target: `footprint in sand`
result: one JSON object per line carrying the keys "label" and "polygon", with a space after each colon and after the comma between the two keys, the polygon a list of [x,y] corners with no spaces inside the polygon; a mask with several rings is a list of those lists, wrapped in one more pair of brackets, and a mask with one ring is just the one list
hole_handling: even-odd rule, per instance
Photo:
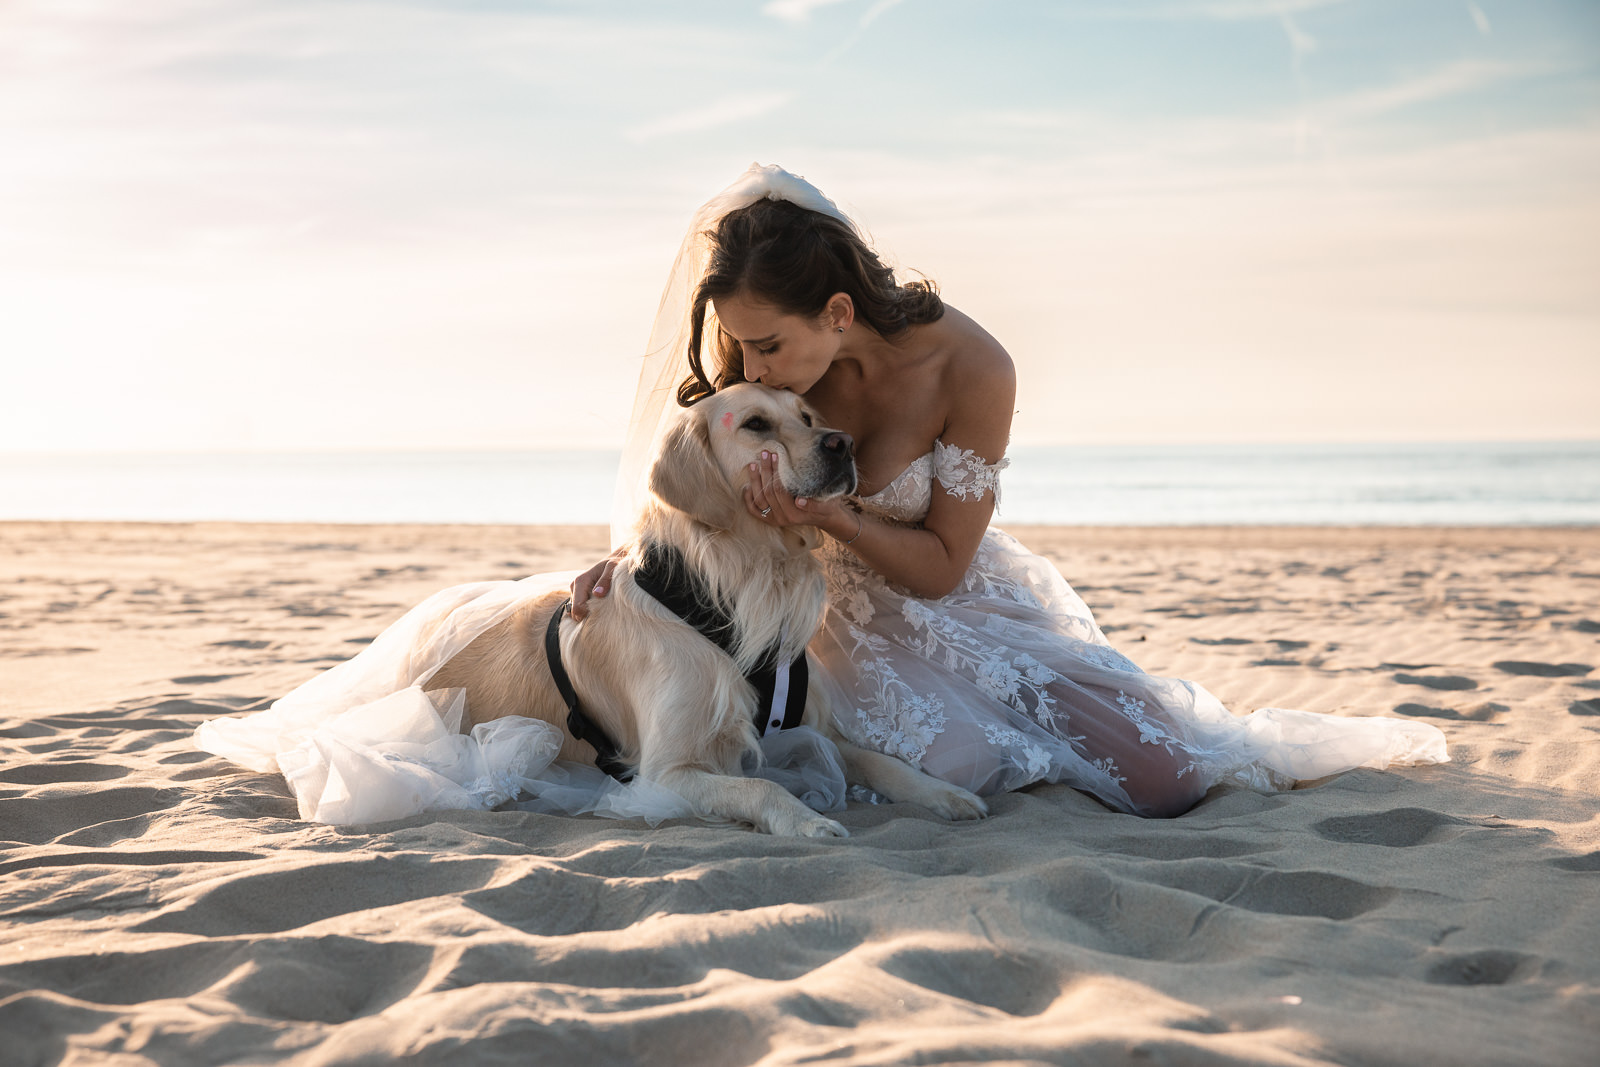
{"label": "footprint in sand", "polygon": [[1569,705],[1569,714],[1584,716],[1600,716],[1600,698],[1591,698],[1591,699],[1575,701]]}
{"label": "footprint in sand", "polygon": [[[291,1020],[322,1024],[339,1024],[372,1015],[409,997],[431,991],[421,988],[433,972],[436,952],[425,944],[365,941],[357,938],[327,937],[308,950],[298,938],[253,943],[249,967],[223,965],[197,972],[207,978],[223,976],[204,991],[214,1002],[219,999],[237,1005],[247,1017]],[[444,980],[444,989],[475,984],[474,977],[453,974]]]}
{"label": "footprint in sand", "polygon": [[179,752],[160,758],[156,762],[162,766],[175,765],[185,765],[205,762],[213,758],[211,753],[197,750]]}
{"label": "footprint in sand", "polygon": [[1412,847],[1452,839],[1460,834],[1459,826],[1468,825],[1462,820],[1441,813],[1419,808],[1401,808],[1389,811],[1363,815],[1330,817],[1314,824],[1311,829],[1324,839],[1346,844],[1369,844],[1399,848]]}
{"label": "footprint in sand", "polygon": [[1550,865],[1564,870],[1587,873],[1600,873],[1600,852],[1592,852],[1583,855],[1568,857],[1547,861]]}
{"label": "footprint in sand", "polygon": [[1402,684],[1417,685],[1436,690],[1469,690],[1478,688],[1478,682],[1460,675],[1432,676],[1417,675],[1406,673],[1398,673],[1393,676],[1395,681]]}
{"label": "footprint in sand", "polygon": [[[117,952],[64,953],[26,967],[34,983],[46,990],[70,990],[75,1018],[116,1025],[118,1006],[147,1007],[153,1002],[179,1002],[204,995],[210,1004],[228,1005],[244,1017],[333,1025],[375,1013],[414,994],[433,969],[435,952],[425,944],[370,942],[358,938],[323,934],[314,938],[254,942],[248,949],[249,965],[239,965],[240,945],[231,938]],[[145,862],[235,862],[255,858],[252,854],[171,852]],[[40,1062],[42,1058],[17,1053],[9,1062]],[[472,985],[476,979],[456,979],[460,986]]]}
{"label": "footprint in sand", "polygon": [[177,677],[170,679],[172,683],[186,686],[210,684],[242,676],[238,674],[221,674],[219,675],[194,675]]}
{"label": "footprint in sand", "polygon": [[82,760],[65,760],[60,762],[47,761],[0,769],[0,782],[30,785],[44,785],[74,782],[91,782],[106,781],[124,777],[131,773],[130,768]]}
{"label": "footprint in sand", "polygon": [[1593,620],[1583,619],[1572,624],[1573,629],[1579,632],[1600,634],[1600,623]]}
{"label": "footprint in sand", "polygon": [[[184,798],[184,789],[176,787],[115,786],[90,790],[57,792],[9,798],[7,802],[6,839],[32,845],[52,843],[103,845],[141,836],[157,814],[181,803]],[[62,827],[80,828],[63,835]]]}
{"label": "footprint in sand", "polygon": [[1591,666],[1579,663],[1567,663],[1557,664],[1529,661],[1497,661],[1491,665],[1496,669],[1509,674],[1524,676],[1553,677],[1585,676],[1593,670]]}
{"label": "footprint in sand", "polygon": [[1218,901],[1225,904],[1267,914],[1313,917],[1341,920],[1352,919],[1383,906],[1400,893],[1396,889],[1368,884],[1322,871],[1270,871],[1259,874],[1252,873],[1244,876],[1242,885]]}
{"label": "footprint in sand", "polygon": [[1446,956],[1429,966],[1424,979],[1432,984],[1465,986],[1505,984],[1530,969],[1538,962],[1536,957],[1504,950],[1486,950],[1475,952]]}
{"label": "footprint in sand", "polygon": [[1038,1016],[1063,993],[1061,981],[1045,964],[999,951],[991,947],[929,947],[901,945],[896,947],[877,960],[878,969],[889,975],[954,1000],[982,1006],[1015,1017]]}
{"label": "footprint in sand", "polygon": [[0,650],[0,656],[12,656],[22,658],[44,656],[72,655],[95,652],[97,649],[82,647],[29,647]]}
{"label": "footprint in sand", "polygon": [[430,897],[452,897],[480,889],[496,879],[498,862],[476,857],[433,861],[419,870],[394,857],[372,856],[286,868],[269,868],[238,875],[228,881],[209,883],[179,905],[129,928],[137,932],[176,933],[210,937],[283,932],[355,912],[372,911]]}
{"label": "footprint in sand", "polygon": [[[30,721],[24,721],[12,726],[0,727],[0,739],[15,740],[52,736],[56,733],[54,729],[44,724]],[[38,751],[38,749],[29,748],[28,751]]]}
{"label": "footprint in sand", "polygon": [[1251,639],[1234,638],[1230,637],[1214,639],[1191,637],[1190,642],[1207,646],[1233,646],[1253,644]]}
{"label": "footprint in sand", "polygon": [[1457,721],[1484,722],[1491,722],[1497,715],[1510,709],[1507,705],[1490,702],[1486,702],[1466,711],[1429,706],[1417,703],[1407,702],[1393,707],[1396,714],[1412,717],[1431,717]]}

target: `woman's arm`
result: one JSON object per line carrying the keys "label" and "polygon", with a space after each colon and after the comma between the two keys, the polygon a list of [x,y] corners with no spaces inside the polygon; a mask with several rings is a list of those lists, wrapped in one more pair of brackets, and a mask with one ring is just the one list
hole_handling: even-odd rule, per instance
{"label": "woman's arm", "polygon": [[[766,520],[781,525],[812,524],[846,545],[874,571],[923,598],[941,598],[958,587],[982,539],[994,511],[994,494],[985,491],[977,499],[953,497],[935,480],[929,513],[920,529],[887,524],[848,509],[838,502],[798,501],[784,493],[776,478],[776,461],[768,460],[752,471],[746,498],[750,511],[758,516],[762,507],[773,508]],[[976,345],[949,366],[939,394],[947,399],[948,414],[940,438],[946,445],[970,450],[989,464],[1002,458],[1009,436],[1015,398],[1015,370],[1007,353],[985,334],[986,344]]]}

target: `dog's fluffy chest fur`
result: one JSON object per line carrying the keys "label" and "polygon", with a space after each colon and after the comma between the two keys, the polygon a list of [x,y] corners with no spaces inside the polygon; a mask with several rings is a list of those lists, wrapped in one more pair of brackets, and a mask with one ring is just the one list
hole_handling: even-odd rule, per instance
{"label": "dog's fluffy chest fur", "polygon": [[712,528],[670,507],[658,505],[648,508],[639,525],[639,535],[625,562],[632,594],[641,598],[643,611],[666,610],[632,583],[632,574],[645,564],[644,554],[652,543],[676,546],[690,571],[731,618],[735,634],[731,652],[737,668],[745,673],[774,646],[781,661],[796,659],[821,623],[826,597],[825,581],[812,551],[815,531],[759,529],[736,534]]}

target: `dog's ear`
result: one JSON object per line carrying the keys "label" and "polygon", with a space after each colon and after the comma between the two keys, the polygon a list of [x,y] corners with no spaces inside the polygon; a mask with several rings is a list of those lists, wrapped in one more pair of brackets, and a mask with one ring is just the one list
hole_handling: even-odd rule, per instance
{"label": "dog's ear", "polygon": [[679,420],[666,434],[649,474],[649,490],[668,505],[720,530],[732,527],[742,503],[740,496],[732,487],[712,455],[708,428],[700,413],[692,412]]}

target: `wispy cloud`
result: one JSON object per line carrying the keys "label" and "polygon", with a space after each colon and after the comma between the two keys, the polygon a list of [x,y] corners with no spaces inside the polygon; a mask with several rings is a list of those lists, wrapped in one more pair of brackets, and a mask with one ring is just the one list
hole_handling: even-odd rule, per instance
{"label": "wispy cloud", "polygon": [[860,28],[864,29],[871,25],[876,19],[888,10],[898,5],[903,0],[877,0],[863,15],[859,24]]}
{"label": "wispy cloud", "polygon": [[1347,0],[1189,0],[1185,2],[1166,3],[1144,8],[1129,6],[1097,13],[1102,17],[1131,20],[1164,21],[1182,21],[1203,20],[1233,22],[1256,20],[1277,20],[1287,36],[1291,52],[1291,65],[1297,76],[1301,71],[1304,58],[1318,49],[1318,41],[1295,21],[1295,16],[1349,2]]}
{"label": "wispy cloud", "polygon": [[982,144],[994,151],[1047,139],[1061,147],[1051,154],[1069,163],[1080,179],[1098,173],[1107,159],[1136,162],[1131,173],[1117,172],[1116,183],[1134,182],[1141,171],[1154,181],[1181,175],[1202,178],[1219,163],[1266,171],[1338,146],[1339,165],[1416,149],[1437,139],[1426,134],[1428,117],[1405,114],[1410,109],[1496,89],[1521,81],[1560,75],[1560,68],[1550,64],[1461,59],[1400,79],[1299,101],[1290,99],[1247,113],[1220,113],[1204,117],[1160,114],[1140,116],[1104,112],[1089,106],[1023,109],[978,107],[949,116],[951,135],[970,145]]}
{"label": "wispy cloud", "polygon": [[1482,36],[1487,37],[1492,36],[1492,26],[1487,16],[1479,6],[1471,0],[1468,0],[1467,7],[1470,15],[1477,29]]}
{"label": "wispy cloud", "polygon": [[1410,107],[1480,90],[1495,84],[1547,72],[1543,69],[1495,61],[1461,60],[1446,65],[1432,72],[1385,86],[1350,94],[1328,102],[1324,110],[1332,118],[1346,120],[1377,117]]}
{"label": "wispy cloud", "polygon": [[[859,43],[865,31],[888,10],[898,5],[903,0],[876,0],[861,15],[852,31],[823,55],[820,66],[829,66]],[[842,2],[842,0],[772,0],[761,8],[763,14],[797,25],[808,21],[813,11]]]}
{"label": "wispy cloud", "polygon": [[1316,51],[1318,47],[1316,39],[1297,25],[1291,14],[1285,12],[1280,15],[1281,24],[1288,38],[1291,51],[1291,60],[1293,68],[1298,74],[1301,70],[1304,57]]}
{"label": "wispy cloud", "polygon": [[1345,3],[1349,0],[1200,0],[1200,2],[1169,5],[1159,10],[1170,15],[1209,18],[1223,20],[1238,20],[1282,17]]}
{"label": "wispy cloud", "polygon": [[793,99],[795,94],[790,92],[782,92],[730,98],[719,101],[708,106],[680,112],[626,131],[626,136],[633,141],[647,141],[673,135],[706,131],[745,120],[759,117],[783,107]]}
{"label": "wispy cloud", "polygon": [[801,23],[807,21],[814,10],[841,2],[843,0],[771,0],[761,8],[763,14],[793,23]]}
{"label": "wispy cloud", "polygon": [[862,38],[866,30],[883,14],[903,1],[901,0],[877,0],[861,17],[852,33],[826,54],[820,63],[824,66],[831,64],[855,46]]}
{"label": "wispy cloud", "polygon": [[1344,4],[1351,0],[1177,0],[1144,7],[1126,3],[1113,7],[1102,7],[1079,12],[1096,18],[1117,20],[1152,21],[1207,19],[1225,21],[1279,18]]}

